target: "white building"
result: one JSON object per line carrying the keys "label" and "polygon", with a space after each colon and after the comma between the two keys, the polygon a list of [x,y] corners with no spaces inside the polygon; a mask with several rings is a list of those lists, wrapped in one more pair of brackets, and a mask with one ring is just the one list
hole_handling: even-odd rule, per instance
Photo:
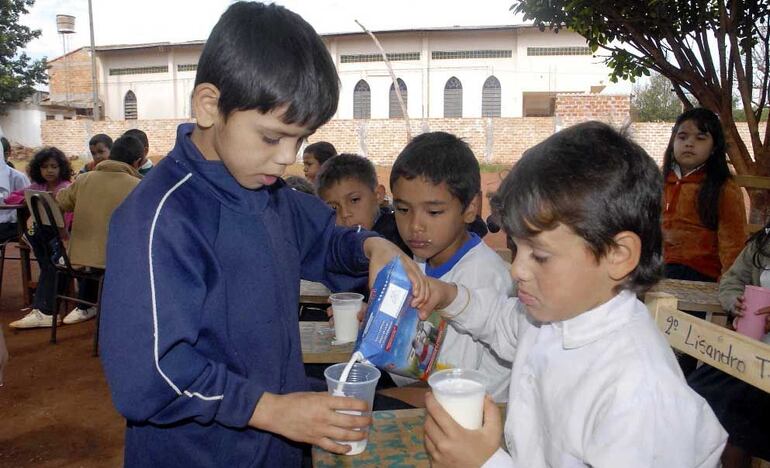
{"label": "white building", "polygon": [[[500,26],[495,27],[422,29],[374,32],[387,53],[406,101],[409,116],[413,118],[468,117],[511,117],[552,115],[554,98],[557,93],[600,93],[608,83],[609,70],[600,59],[592,56],[583,37],[563,29],[557,34],[530,26]],[[182,43],[161,43],[96,47],[99,94],[107,120],[191,118],[190,96],[193,89],[196,66],[204,41]],[[374,42],[365,33],[343,33],[322,36],[338,69],[342,87],[336,119],[364,118],[383,119],[400,117],[401,113],[389,73]]]}

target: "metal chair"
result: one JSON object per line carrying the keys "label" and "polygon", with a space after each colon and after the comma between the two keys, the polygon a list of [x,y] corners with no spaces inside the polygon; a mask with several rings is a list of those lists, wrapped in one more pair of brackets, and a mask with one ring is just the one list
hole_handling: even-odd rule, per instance
{"label": "metal chair", "polygon": [[[42,230],[45,240],[45,257],[43,261],[50,261],[56,271],[54,286],[54,304],[52,315],[51,343],[56,343],[57,324],[59,311],[62,300],[72,303],[76,302],[96,308],[96,331],[94,337],[94,356],[98,356],[100,305],[104,274],[104,269],[71,264],[60,233],[64,225],[62,213],[59,207],[47,192],[27,191],[25,197],[37,229]],[[73,279],[82,279],[96,281],[98,285],[97,292],[97,299],[94,303],[69,295],[68,291],[59,293],[59,285],[62,280],[72,282]]]}

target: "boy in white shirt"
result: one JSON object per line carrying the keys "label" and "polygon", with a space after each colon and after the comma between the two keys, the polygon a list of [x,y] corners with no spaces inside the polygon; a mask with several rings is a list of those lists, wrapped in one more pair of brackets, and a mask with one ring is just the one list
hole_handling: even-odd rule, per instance
{"label": "boy in white shirt", "polygon": [[[478,162],[468,144],[455,136],[444,132],[432,132],[417,136],[404,148],[395,161],[390,174],[390,185],[393,195],[396,223],[400,236],[412,252],[417,263],[427,276],[463,285],[470,289],[491,288],[495,294],[506,297],[512,294],[513,284],[506,263],[474,233],[468,231],[468,225],[476,218],[478,194],[480,190],[480,171]],[[481,370],[488,380],[488,389],[496,401],[502,402],[507,400],[511,364],[495,356],[488,347],[467,334],[448,327],[435,368],[460,368]],[[473,312],[480,321],[492,320],[496,309],[478,309]],[[405,385],[415,381],[404,377],[392,376],[397,385]]]}
{"label": "boy in white shirt", "polygon": [[[656,283],[662,266],[660,218],[661,176],[653,160],[642,149],[605,124],[590,121],[561,131],[526,152],[506,178],[492,202],[518,249],[510,272],[518,285],[518,298],[510,299],[490,291],[431,281],[431,299],[455,328],[487,343],[500,357],[513,361],[507,416],[504,429],[507,452],[499,447],[502,428],[499,412],[489,399],[485,402],[483,427],[477,431],[463,430],[429,393],[426,398],[425,444],[435,466],[618,467],[717,467],[727,436],[706,402],[687,386],[671,350],[644,305],[635,297]],[[479,320],[476,310],[504,310],[494,321]]]}

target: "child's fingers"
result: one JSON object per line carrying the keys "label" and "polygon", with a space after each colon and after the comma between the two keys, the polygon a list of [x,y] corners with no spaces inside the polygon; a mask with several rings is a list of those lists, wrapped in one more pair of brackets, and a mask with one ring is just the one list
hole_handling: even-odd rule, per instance
{"label": "child's fingers", "polygon": [[758,309],[755,313],[757,315],[765,315],[770,314],[770,306],[766,306],[768,307],[763,307]]}
{"label": "child's fingers", "polygon": [[[368,432],[361,430],[354,430],[346,428],[337,427],[332,425],[326,429],[324,436],[336,441],[358,441],[363,440],[368,436]],[[364,426],[365,429],[368,426]]]}
{"label": "child's fingers", "polygon": [[431,392],[427,392],[425,396],[426,410],[429,416],[426,420],[426,431],[429,423],[435,424],[437,433],[448,437],[453,430],[460,427],[446,411],[437,401]]}
{"label": "child's fingers", "polygon": [[360,399],[347,397],[326,395],[327,400],[326,404],[328,408],[337,411],[347,411],[368,412],[369,410],[368,403]]}
{"label": "child's fingers", "polygon": [[326,451],[337,454],[345,454],[353,448],[348,445],[337,444],[329,438],[324,437],[320,439],[315,444]]}
{"label": "child's fingers", "polygon": [[428,454],[431,459],[435,461],[439,458],[439,454],[436,445],[431,438],[426,430],[424,437],[424,443]]}
{"label": "child's fingers", "polygon": [[499,435],[502,431],[503,427],[502,418],[499,409],[490,395],[488,393],[485,397],[484,407],[483,426],[484,431],[489,431]]}
{"label": "child's fingers", "polygon": [[[338,412],[334,412],[332,416],[329,419],[329,423],[334,426],[343,429],[362,429],[367,428],[372,424],[372,419],[369,415],[346,414]],[[359,439],[349,439],[352,440],[361,440]]]}

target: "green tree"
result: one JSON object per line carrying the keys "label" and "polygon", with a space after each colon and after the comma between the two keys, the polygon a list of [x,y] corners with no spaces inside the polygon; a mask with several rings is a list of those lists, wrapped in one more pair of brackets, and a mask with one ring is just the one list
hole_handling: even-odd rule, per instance
{"label": "green tree", "polygon": [[19,24],[20,15],[28,13],[28,8],[34,4],[34,0],[0,0],[0,109],[11,103],[19,102],[31,95],[35,90],[34,85],[47,83],[46,66],[45,59],[39,60],[33,60],[22,50],[20,54],[16,51],[24,48],[29,41],[40,36],[41,32]]}
{"label": "green tree", "polygon": [[[692,96],[702,106],[716,112],[720,117],[728,145],[728,155],[737,173],[770,176],[770,126],[765,122],[760,126],[760,118],[768,103],[768,74],[760,72],[768,63],[768,35],[767,24],[770,17],[770,0],[617,0],[610,2],[602,0],[519,0],[510,9],[523,15],[526,20],[531,20],[543,30],[547,28],[557,31],[564,26],[585,37],[589,46],[595,52],[601,49],[610,53],[604,58],[611,71],[610,80],[633,79],[654,71],[668,78],[674,91],[687,109],[693,106]],[[750,139],[744,143],[733,118],[733,90],[738,92],[746,117]],[[747,145],[752,147],[754,158],[750,155]]]}
{"label": "green tree", "polygon": [[632,116],[635,121],[647,122],[662,121],[673,122],[682,111],[682,104],[673,89],[670,81],[662,75],[656,73],[651,76],[649,81],[645,84],[638,84],[634,86],[634,90],[631,102],[631,108]]}

